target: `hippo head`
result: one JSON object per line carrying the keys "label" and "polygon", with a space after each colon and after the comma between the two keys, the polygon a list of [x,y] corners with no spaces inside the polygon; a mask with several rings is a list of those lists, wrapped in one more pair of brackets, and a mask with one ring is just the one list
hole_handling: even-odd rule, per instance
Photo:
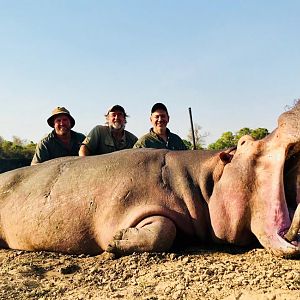
{"label": "hippo head", "polygon": [[245,136],[240,139],[231,161],[225,165],[222,175],[216,183],[208,204],[210,213],[213,235],[215,240],[243,245],[248,244],[250,239],[255,236],[264,247],[276,255],[283,256],[300,255],[300,249],[299,233],[300,219],[300,101],[298,101],[293,108],[281,115],[278,120],[278,127],[269,135],[263,139],[255,141],[249,136]]}

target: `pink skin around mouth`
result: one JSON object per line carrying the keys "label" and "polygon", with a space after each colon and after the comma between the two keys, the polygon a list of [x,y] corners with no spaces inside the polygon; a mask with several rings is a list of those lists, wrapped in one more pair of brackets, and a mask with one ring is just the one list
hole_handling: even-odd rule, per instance
{"label": "pink skin around mouth", "polygon": [[[268,209],[269,213],[267,215],[267,228],[265,234],[267,237],[267,243],[266,248],[270,248],[270,250],[276,254],[278,253],[279,255],[283,253],[287,255],[292,254],[299,253],[300,249],[300,245],[299,236],[294,240],[290,242],[285,239],[284,236],[290,227],[291,225],[293,214],[291,215],[288,209],[284,192],[282,180],[277,189],[277,200],[274,204],[274,196],[272,204]],[[269,193],[268,197],[272,197],[272,193]],[[262,244],[265,243],[261,240]]]}
{"label": "pink skin around mouth", "polygon": [[[282,187],[280,189],[283,191],[279,193],[280,195],[276,205],[274,205],[273,212],[274,213],[270,212],[271,216],[273,214],[272,218],[270,219],[271,223],[270,230],[271,231],[267,230],[267,235],[269,235],[269,242],[271,247],[275,252],[280,251],[286,254],[293,254],[293,252],[299,252],[300,246],[299,240],[289,241],[285,240],[284,236],[290,227],[292,222],[290,217],[290,213],[288,209],[283,189],[283,183],[281,183]],[[269,209],[272,210],[272,208]]]}
{"label": "pink skin around mouth", "polygon": [[[267,144],[261,144],[261,156],[257,162],[256,175],[256,181],[259,187],[268,187],[261,190],[258,200],[256,200],[256,212],[261,220],[255,222],[263,222],[262,228],[258,229],[258,232],[254,232],[261,244],[276,254],[283,255],[291,255],[300,253],[300,244],[298,239],[291,242],[284,239],[284,235],[290,227],[292,222],[285,195],[283,179],[287,145],[279,141],[276,134],[271,141],[270,139]],[[266,216],[261,212],[266,211]],[[256,231],[255,225],[252,231]]]}
{"label": "pink skin around mouth", "polygon": [[270,210],[274,210],[265,218],[267,219],[265,223],[263,232],[254,232],[260,242],[264,247],[268,249],[276,255],[290,255],[299,254],[300,249],[299,234],[297,240],[290,242],[285,239],[284,235],[288,230],[291,224],[291,221],[287,209],[286,203],[284,203],[286,209],[280,210],[282,209],[274,209],[270,208]]}

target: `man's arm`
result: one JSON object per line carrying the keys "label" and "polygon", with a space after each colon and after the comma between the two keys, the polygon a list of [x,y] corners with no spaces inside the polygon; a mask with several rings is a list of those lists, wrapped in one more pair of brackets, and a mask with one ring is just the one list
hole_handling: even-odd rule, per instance
{"label": "man's arm", "polygon": [[79,156],[89,156],[90,154],[90,152],[88,148],[85,144],[82,144],[79,150]]}
{"label": "man's arm", "polygon": [[35,165],[41,163],[50,159],[50,157],[49,152],[47,147],[43,141],[41,141],[37,144],[36,148],[35,153],[31,162],[31,165]]}

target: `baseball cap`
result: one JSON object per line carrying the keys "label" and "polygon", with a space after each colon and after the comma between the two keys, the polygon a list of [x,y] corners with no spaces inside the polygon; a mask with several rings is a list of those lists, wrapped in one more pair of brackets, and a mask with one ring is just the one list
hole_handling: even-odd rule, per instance
{"label": "baseball cap", "polygon": [[123,113],[125,117],[129,116],[127,115],[124,108],[120,105],[115,105],[111,107],[108,111],[106,115],[107,115],[111,112],[115,112],[118,111]]}
{"label": "baseball cap", "polygon": [[159,110],[164,110],[168,115],[168,111],[166,107],[163,103],[157,103],[155,104],[154,104],[151,110],[151,114],[156,111]]}

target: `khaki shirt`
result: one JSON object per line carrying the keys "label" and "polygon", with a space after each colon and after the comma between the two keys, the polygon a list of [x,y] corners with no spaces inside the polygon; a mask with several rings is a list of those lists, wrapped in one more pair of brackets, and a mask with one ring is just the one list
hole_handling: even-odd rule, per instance
{"label": "khaki shirt", "polygon": [[134,146],[134,148],[154,148],[159,149],[180,150],[187,150],[187,148],[181,138],[177,135],[173,133],[172,134],[168,128],[167,129],[167,135],[168,137],[167,142],[165,141],[156,134],[153,130],[153,128],[151,128],[149,133],[146,134],[140,138],[139,139]]}
{"label": "khaki shirt", "polygon": [[124,130],[124,135],[121,142],[119,143],[115,140],[111,132],[111,129],[107,126],[98,125],[92,129],[85,139],[82,144],[85,144],[89,150],[91,155],[95,155],[109,153],[120,150],[132,148],[136,141],[137,141],[137,137],[128,131]]}
{"label": "khaki shirt", "polygon": [[71,130],[71,145],[70,149],[65,146],[56,136],[55,130],[50,133],[37,144],[35,153],[31,163],[31,165],[43,162],[52,159],[65,156],[78,156],[79,149],[81,144],[85,137],[85,135]]}

